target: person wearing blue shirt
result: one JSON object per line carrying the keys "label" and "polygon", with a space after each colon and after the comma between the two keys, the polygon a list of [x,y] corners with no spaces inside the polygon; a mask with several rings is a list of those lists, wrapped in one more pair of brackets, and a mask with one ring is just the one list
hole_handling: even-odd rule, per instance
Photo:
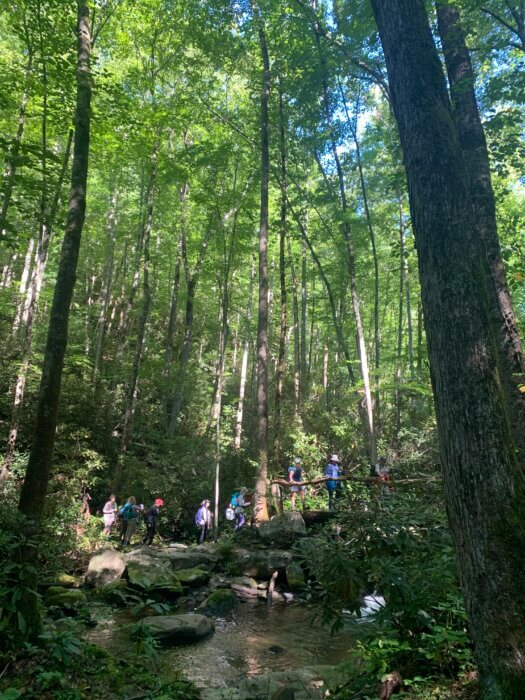
{"label": "person wearing blue shirt", "polygon": [[300,493],[303,510],[305,506],[305,488],[302,484],[303,478],[303,472],[300,458],[296,457],[294,460],[294,464],[288,468],[288,479],[292,486],[290,487],[291,493],[291,508],[293,512],[295,509],[295,504],[297,493]]}
{"label": "person wearing blue shirt", "polygon": [[341,497],[341,482],[334,480],[340,477],[342,471],[339,458],[336,454],[332,454],[330,460],[325,469],[324,475],[327,477],[331,477],[325,482],[329,497],[329,510],[335,510],[335,500]]}

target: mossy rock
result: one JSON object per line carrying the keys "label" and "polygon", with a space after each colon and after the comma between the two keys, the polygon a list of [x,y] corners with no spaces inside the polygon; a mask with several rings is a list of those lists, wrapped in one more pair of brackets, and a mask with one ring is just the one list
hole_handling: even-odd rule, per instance
{"label": "mossy rock", "polygon": [[53,585],[59,586],[65,588],[71,588],[73,589],[81,587],[84,583],[84,577],[74,576],[63,572],[58,574],[54,577],[54,581]]}
{"label": "mossy rock", "polygon": [[130,586],[137,589],[145,590],[151,595],[157,594],[163,597],[171,598],[179,596],[183,593],[182,585],[177,575],[172,570],[169,562],[158,558],[141,556],[133,559],[129,559],[127,563],[127,570],[126,574]]}
{"label": "mossy rock", "polygon": [[210,572],[199,566],[187,569],[181,569],[176,571],[176,577],[180,582],[184,588],[195,588],[206,585],[209,581],[211,577]]}
{"label": "mossy rock", "polygon": [[293,561],[286,567],[286,576],[288,584],[290,590],[297,590],[303,588],[305,585],[305,576],[302,568],[298,562]]}
{"label": "mossy rock", "polygon": [[125,605],[126,601],[124,597],[125,591],[127,591],[127,582],[125,579],[121,579],[112,583],[93,590],[90,595],[90,598],[95,600],[114,605]]}
{"label": "mossy rock", "polygon": [[66,588],[59,586],[51,586],[46,593],[45,601],[48,606],[55,606],[65,608],[70,608],[87,603],[87,598],[85,594],[77,589]]}
{"label": "mossy rock", "polygon": [[235,607],[239,605],[239,601],[231,589],[217,589],[208,596],[202,607],[202,610],[211,615],[223,615],[232,611]]}

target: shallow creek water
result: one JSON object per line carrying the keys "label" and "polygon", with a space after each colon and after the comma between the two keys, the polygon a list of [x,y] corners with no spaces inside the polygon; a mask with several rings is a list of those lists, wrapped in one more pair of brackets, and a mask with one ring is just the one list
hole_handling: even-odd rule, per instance
{"label": "shallow creek water", "polygon": [[[345,629],[333,636],[328,629],[322,626],[313,609],[307,606],[294,604],[268,606],[262,602],[243,601],[228,618],[215,618],[215,633],[206,639],[191,645],[174,647],[160,650],[158,661],[165,672],[180,672],[199,687],[227,687],[234,686],[247,677],[275,671],[286,671],[308,666],[324,664],[337,664],[350,659],[350,655],[353,644],[353,635],[350,629]],[[119,625],[114,622],[102,624],[89,632],[90,641],[114,650],[116,645],[124,652],[122,636],[117,632]]]}

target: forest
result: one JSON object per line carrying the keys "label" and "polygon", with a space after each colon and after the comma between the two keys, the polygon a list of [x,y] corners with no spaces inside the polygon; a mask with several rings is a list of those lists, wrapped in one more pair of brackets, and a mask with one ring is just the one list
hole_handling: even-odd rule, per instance
{"label": "forest", "polygon": [[291,700],[328,697],[343,700],[522,700],[525,696],[525,372],[525,0],[0,0],[0,436],[0,700],[82,700],[95,694],[114,699]]}

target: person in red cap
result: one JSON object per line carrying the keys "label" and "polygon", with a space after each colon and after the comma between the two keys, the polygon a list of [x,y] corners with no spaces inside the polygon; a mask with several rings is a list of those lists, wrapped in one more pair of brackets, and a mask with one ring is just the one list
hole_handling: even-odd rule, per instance
{"label": "person in red cap", "polygon": [[145,539],[144,537],[143,543],[147,545],[152,545],[156,531],[157,523],[160,513],[160,509],[164,504],[163,499],[157,498],[152,506],[148,509],[145,520],[147,529]]}

